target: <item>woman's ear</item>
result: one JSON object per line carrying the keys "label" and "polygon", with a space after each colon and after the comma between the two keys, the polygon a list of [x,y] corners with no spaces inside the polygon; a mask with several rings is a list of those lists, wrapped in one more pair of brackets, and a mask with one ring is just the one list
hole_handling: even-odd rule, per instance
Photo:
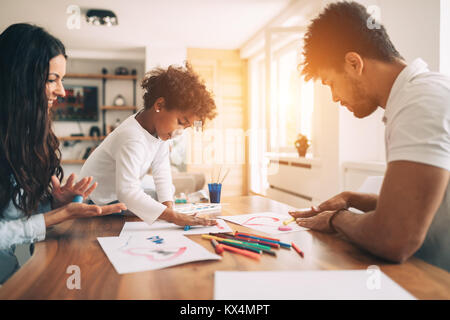
{"label": "woman's ear", "polygon": [[362,58],[358,53],[353,52],[349,52],[345,54],[344,61],[345,61],[345,65],[344,69],[350,74],[354,76],[361,76],[364,66],[364,62]]}

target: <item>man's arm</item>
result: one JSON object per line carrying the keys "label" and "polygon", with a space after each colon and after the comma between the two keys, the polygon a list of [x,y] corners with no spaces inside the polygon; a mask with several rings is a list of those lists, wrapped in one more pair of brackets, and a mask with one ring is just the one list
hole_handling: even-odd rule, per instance
{"label": "man's arm", "polygon": [[348,203],[348,207],[352,207],[361,211],[366,212],[371,211],[376,209],[378,199],[378,195],[376,194],[361,193],[353,192],[348,192],[348,196],[349,198]]}
{"label": "man's arm", "polygon": [[384,181],[377,204],[376,210],[360,215],[345,211],[341,211],[332,218],[332,226],[354,243],[366,249],[376,255],[397,262],[403,262],[415,253],[421,246],[435,214],[441,203],[448,184],[450,175],[448,170],[424,164],[407,161],[395,161],[389,163],[387,169]]}

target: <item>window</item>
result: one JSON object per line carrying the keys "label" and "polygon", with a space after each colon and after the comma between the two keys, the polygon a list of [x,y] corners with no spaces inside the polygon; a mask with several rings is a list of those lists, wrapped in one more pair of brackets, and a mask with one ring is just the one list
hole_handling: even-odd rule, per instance
{"label": "window", "polygon": [[270,109],[266,109],[266,67],[264,53],[250,59],[249,64],[250,127],[249,136],[249,186],[251,191],[260,194],[264,194],[269,186],[268,181],[268,161],[267,152],[279,154],[284,153],[297,153],[295,142],[299,133],[305,134],[312,141],[313,125],[314,87],[313,81],[305,82],[298,69],[300,62],[302,44],[298,37],[298,32],[295,40],[286,41],[284,45],[273,51],[270,75],[271,88],[270,93]]}
{"label": "window", "polygon": [[296,152],[295,147],[295,142],[299,133],[306,135],[310,140],[312,137],[312,120],[314,99],[314,87],[312,81],[305,82],[298,69],[300,52],[299,42],[297,41],[275,52],[272,65],[272,94],[270,131],[271,133],[271,152]]}

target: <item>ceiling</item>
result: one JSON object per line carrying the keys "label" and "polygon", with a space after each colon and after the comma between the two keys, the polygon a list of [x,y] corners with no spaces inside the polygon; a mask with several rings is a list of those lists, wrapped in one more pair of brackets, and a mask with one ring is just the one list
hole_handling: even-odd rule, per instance
{"label": "ceiling", "polygon": [[[0,32],[12,23],[25,22],[34,23],[45,28],[52,34],[61,39],[68,49],[87,50],[124,50],[144,47],[148,45],[166,47],[176,46],[204,48],[229,49],[238,49],[253,35],[290,4],[291,0],[97,0],[93,1],[83,0],[0,0]],[[78,5],[82,12],[91,8],[108,9],[114,11],[118,17],[119,25],[115,27],[88,26],[82,17],[80,29],[70,29],[66,26],[70,15],[67,11],[68,7],[74,4]]]}

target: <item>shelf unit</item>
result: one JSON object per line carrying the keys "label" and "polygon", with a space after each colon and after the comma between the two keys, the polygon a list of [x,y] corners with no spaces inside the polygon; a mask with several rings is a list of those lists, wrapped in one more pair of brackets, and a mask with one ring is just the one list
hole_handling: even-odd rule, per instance
{"label": "shelf unit", "polygon": [[[64,78],[85,79],[97,79],[102,80],[102,101],[100,109],[102,112],[102,132],[103,136],[98,137],[82,136],[75,136],[57,137],[61,141],[103,141],[106,137],[107,133],[106,122],[106,111],[130,111],[135,112],[137,111],[136,102],[136,89],[137,75],[123,75],[101,74],[77,73],[68,73]],[[133,86],[133,106],[110,106],[106,105],[106,84],[107,80],[132,80]],[[83,159],[67,159],[60,162],[63,164],[71,164],[80,165],[84,164],[85,160]]]}
{"label": "shelf unit", "polygon": [[105,136],[99,136],[101,137],[93,136],[94,137],[88,136],[66,136],[64,137],[58,137],[59,141],[100,141],[105,139]]}
{"label": "shelf unit", "polygon": [[[106,123],[106,111],[110,110],[121,111],[137,111],[136,102],[136,89],[137,75],[123,75],[101,74],[75,73],[67,73],[65,78],[90,79],[98,79],[102,80],[102,105],[100,109],[102,112],[102,129],[103,135],[107,136]],[[106,84],[107,80],[132,80],[133,84],[133,106],[106,106]]]}
{"label": "shelf unit", "polygon": [[61,164],[63,164],[64,166],[64,164],[68,165],[72,164],[73,165],[80,165],[84,164],[85,160],[83,159],[67,159],[65,160],[61,160]]}

